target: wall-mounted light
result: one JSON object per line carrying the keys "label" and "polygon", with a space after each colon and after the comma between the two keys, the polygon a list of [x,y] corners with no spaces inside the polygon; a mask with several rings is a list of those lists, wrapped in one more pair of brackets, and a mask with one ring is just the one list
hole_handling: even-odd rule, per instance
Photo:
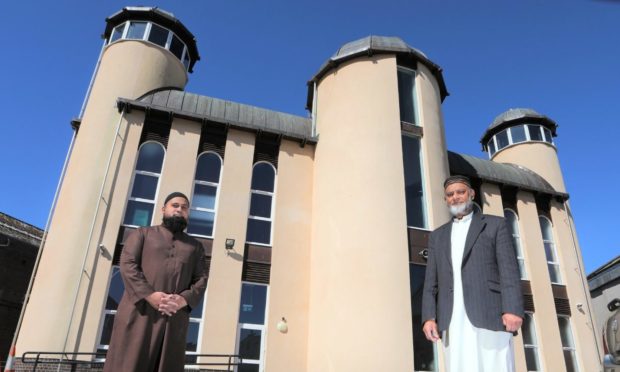
{"label": "wall-mounted light", "polygon": [[235,239],[227,238],[226,237],[225,244],[225,248],[228,255],[230,251],[233,250],[235,243]]}
{"label": "wall-mounted light", "polygon": [[282,319],[278,322],[276,328],[277,326],[278,331],[282,333],[287,333],[288,329],[288,325],[286,320],[283,316]]}

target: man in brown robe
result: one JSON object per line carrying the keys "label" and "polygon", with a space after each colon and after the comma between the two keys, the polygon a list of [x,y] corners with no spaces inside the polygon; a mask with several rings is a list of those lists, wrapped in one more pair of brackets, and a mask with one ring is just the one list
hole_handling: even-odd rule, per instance
{"label": "man in brown robe", "polygon": [[169,195],[165,200],[163,208],[163,222],[160,226],[142,227],[138,229],[127,238],[120,260],[120,272],[125,286],[125,290],[116,314],[109,348],[104,368],[104,372],[166,372],[183,371],[185,355],[186,337],[191,309],[199,304],[205,291],[207,282],[204,251],[200,243],[183,232],[188,220],[189,208],[188,198],[181,193],[176,192]]}

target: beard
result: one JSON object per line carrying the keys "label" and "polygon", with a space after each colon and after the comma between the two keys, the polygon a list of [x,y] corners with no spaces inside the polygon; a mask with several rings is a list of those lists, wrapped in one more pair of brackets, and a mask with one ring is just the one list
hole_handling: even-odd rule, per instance
{"label": "beard", "polygon": [[461,216],[463,216],[469,214],[473,208],[473,200],[469,199],[463,203],[449,206],[450,212],[454,217]]}
{"label": "beard", "polygon": [[174,233],[180,232],[184,230],[187,226],[187,222],[185,218],[181,216],[177,216],[165,217],[164,215],[163,220],[163,225],[167,228]]}

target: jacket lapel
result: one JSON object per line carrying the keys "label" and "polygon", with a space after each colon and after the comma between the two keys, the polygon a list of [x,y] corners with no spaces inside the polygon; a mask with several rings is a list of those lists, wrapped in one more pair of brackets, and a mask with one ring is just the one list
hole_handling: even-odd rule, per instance
{"label": "jacket lapel", "polygon": [[462,264],[465,263],[478,237],[483,230],[486,225],[483,215],[480,213],[474,213],[468,232],[466,239],[464,251]]}
{"label": "jacket lapel", "polygon": [[449,265],[448,267],[452,268],[451,239],[452,222],[450,222],[443,231],[442,238],[443,241],[441,242],[440,247],[444,247],[443,250],[444,255],[445,255]]}

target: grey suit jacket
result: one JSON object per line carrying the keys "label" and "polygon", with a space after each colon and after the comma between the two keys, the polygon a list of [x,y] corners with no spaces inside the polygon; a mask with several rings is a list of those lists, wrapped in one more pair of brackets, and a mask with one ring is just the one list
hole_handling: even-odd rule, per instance
{"label": "grey suit jacket", "polygon": [[[506,330],[501,320],[503,313],[511,313],[523,317],[524,313],[520,277],[516,255],[511,236],[504,219],[499,217],[474,213],[466,239],[461,270],[465,308],[470,321],[475,327],[498,331]],[[428,258],[422,301],[422,323],[435,318],[440,332],[448,329],[453,311],[453,287],[454,283],[451,254],[451,236],[452,220],[432,232],[429,239]]]}

